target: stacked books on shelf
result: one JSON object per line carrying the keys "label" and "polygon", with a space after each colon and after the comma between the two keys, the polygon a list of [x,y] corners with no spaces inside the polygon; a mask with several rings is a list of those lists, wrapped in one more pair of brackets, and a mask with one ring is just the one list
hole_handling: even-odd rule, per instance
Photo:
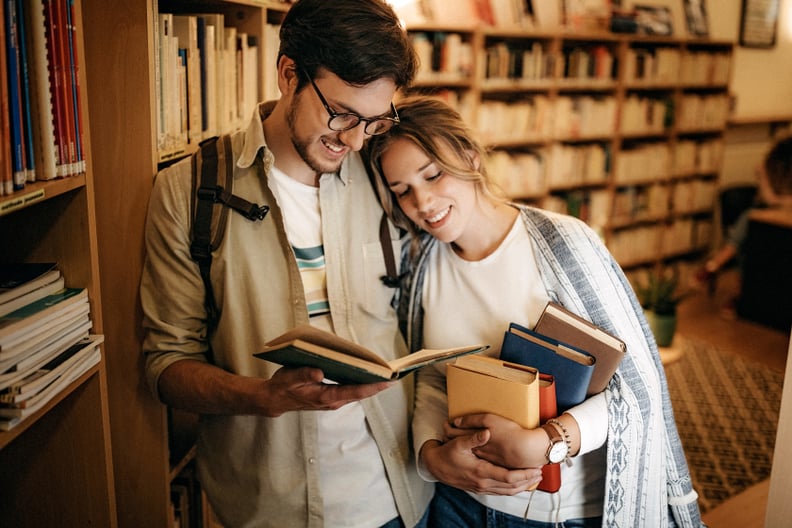
{"label": "stacked books on shelf", "polygon": [[259,37],[237,29],[223,13],[177,14],[163,12],[157,14],[154,38],[155,52],[155,90],[157,110],[157,145],[161,162],[186,154],[188,145],[196,146],[201,140],[240,128],[250,118],[258,100],[259,84]]}
{"label": "stacked books on shelf", "polygon": [[9,430],[40,409],[100,360],[99,345],[104,337],[88,333],[92,327],[87,289],[63,287],[63,278],[55,263],[15,263],[0,265],[0,330],[0,430]]}
{"label": "stacked books on shelf", "polygon": [[74,35],[76,30],[73,0],[2,0],[3,40],[0,46],[0,63],[6,63],[0,74],[3,107],[0,111],[0,140],[10,156],[2,156],[0,194],[11,194],[23,190],[28,183],[79,174],[85,172],[85,159],[83,149],[83,125],[80,107],[79,64]]}

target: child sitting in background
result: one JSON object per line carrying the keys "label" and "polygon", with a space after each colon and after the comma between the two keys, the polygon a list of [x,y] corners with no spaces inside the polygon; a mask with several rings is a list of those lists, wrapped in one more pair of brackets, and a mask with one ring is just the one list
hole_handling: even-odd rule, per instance
{"label": "child sitting in background", "polygon": [[[763,164],[757,167],[758,187],[758,195],[755,207],[777,207],[792,208],[792,136],[777,141],[765,157]],[[740,266],[742,259],[743,244],[747,235],[750,215],[753,208],[749,208],[741,214],[727,234],[725,242],[716,252],[712,254],[701,268],[695,274],[695,281],[702,286],[710,283],[721,269],[735,258]],[[735,310],[737,298],[730,300],[723,308],[722,312],[724,316],[734,318],[736,314]]]}

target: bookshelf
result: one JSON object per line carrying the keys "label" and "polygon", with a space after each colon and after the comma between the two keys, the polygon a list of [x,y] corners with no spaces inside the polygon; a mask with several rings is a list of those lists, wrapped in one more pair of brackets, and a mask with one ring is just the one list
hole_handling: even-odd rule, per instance
{"label": "bookshelf", "polygon": [[[142,2],[107,2],[103,0],[83,0],[85,14],[86,72],[91,94],[89,105],[92,117],[93,164],[96,175],[96,210],[99,265],[105,284],[112,284],[112,293],[103,304],[106,346],[120,352],[108,358],[107,366],[111,432],[113,440],[119,527],[171,526],[171,485],[183,490],[193,471],[192,450],[196,418],[188,414],[169,411],[153,397],[143,377],[142,336],[138,289],[144,255],[143,234],[146,211],[153,180],[158,168],[193,151],[196,145],[187,143],[165,152],[157,148],[157,104],[155,92],[155,23],[158,13],[222,13],[227,23],[258,40],[259,90],[264,90],[265,72],[274,71],[267,63],[266,36],[272,34],[272,25],[280,21],[289,5],[277,1],[153,0]],[[192,504],[189,511],[210,527],[209,512],[200,504]],[[190,497],[201,494],[193,488]]]}
{"label": "bookshelf", "polygon": [[424,67],[412,91],[433,94],[454,105],[490,149],[489,172],[512,199],[580,216],[600,233],[621,265],[628,269],[653,265],[659,262],[694,259],[710,248],[713,235],[713,218],[729,110],[728,87],[733,44],[725,41],[617,34],[587,30],[542,31],[484,26],[451,26],[424,22],[407,27]]}
{"label": "bookshelf", "polygon": [[[106,359],[113,349],[102,347],[103,359],[71,383],[41,409],[10,430],[0,432],[0,466],[4,475],[0,486],[0,525],[20,527],[61,526],[117,526],[110,432]],[[57,262],[68,286],[86,288],[88,292],[93,333],[103,333],[95,207],[94,171],[91,161],[91,141],[85,92],[81,92],[82,105],[84,158],[87,163],[86,170],[60,179],[25,183],[24,190],[0,197],[0,237],[4,242],[1,259],[5,262]],[[83,42],[83,3],[77,0],[75,4],[75,40],[80,65],[85,58]],[[84,71],[79,70],[79,86],[86,86]]]}

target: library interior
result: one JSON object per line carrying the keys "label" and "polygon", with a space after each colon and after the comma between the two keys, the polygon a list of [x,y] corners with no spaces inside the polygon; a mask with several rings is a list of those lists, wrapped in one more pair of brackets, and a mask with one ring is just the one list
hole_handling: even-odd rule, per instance
{"label": "library interior", "polygon": [[[174,337],[234,374],[263,375],[212,353],[212,347],[250,341],[214,338],[245,324],[221,320],[233,302],[222,296],[234,271],[224,255],[211,269],[195,254],[221,256],[217,228],[231,234],[244,218],[262,229],[243,228],[246,235],[293,237],[298,230],[283,220],[288,202],[271,158],[240,147],[253,122],[283,117],[298,152],[298,112],[278,111],[287,96],[295,109],[308,96],[322,103],[325,151],[343,151],[375,180],[381,167],[340,140],[350,131],[384,140],[398,127],[400,104],[418,96],[440,101],[455,111],[481,145],[487,176],[510,204],[582,221],[612,259],[612,277],[622,277],[644,332],[687,461],[701,524],[712,527],[785,527],[792,516],[792,400],[792,363],[792,159],[792,0],[370,0],[393,10],[417,63],[414,77],[394,90],[390,112],[375,115],[378,77],[332,91],[333,84],[286,55],[279,56],[282,24],[299,0],[4,0],[0,5],[0,238],[0,522],[0,526],[31,527],[61,526],[227,528],[209,502],[219,483],[202,484],[208,429],[222,423],[156,398],[144,349]],[[369,195],[383,221],[355,261],[376,259],[393,285],[379,315],[414,353],[415,339],[398,333],[411,278],[395,269],[412,233],[385,217],[403,195],[377,181]],[[150,197],[165,209],[179,197],[153,195],[159,174],[174,173],[192,166],[194,193],[184,215],[195,223],[165,235],[148,226]],[[337,301],[327,282],[338,257],[328,248],[319,273],[308,274],[312,256],[288,250],[286,288],[298,288],[314,318],[308,294],[323,296],[328,318]],[[511,322],[534,341],[540,336],[563,348],[589,348],[592,333],[604,330],[594,313],[571,313],[566,324],[589,336],[577,344],[568,328],[553,333],[535,319]],[[605,403],[640,366],[628,345],[615,363],[591,350],[585,353],[609,370],[597,392]],[[180,305],[167,314],[199,307],[190,329],[170,328],[166,313],[148,307],[157,297]],[[296,363],[294,351],[336,345],[334,338],[302,336],[278,351],[289,368]],[[230,186],[245,164],[260,172],[266,191],[244,196],[251,183],[238,180],[239,197]],[[419,367],[392,368],[386,356],[379,367],[413,389]],[[185,253],[157,261],[185,265],[166,274],[152,270],[147,251]],[[370,106],[341,104],[338,93],[358,93],[372,93]],[[286,332],[280,322],[260,332],[269,341]],[[353,284],[348,291],[371,297],[379,288]],[[291,493],[310,495],[302,472]],[[381,284],[374,275],[352,276],[352,267],[342,277]],[[197,300],[178,288],[186,284],[205,293]],[[475,360],[442,358],[461,369]],[[247,280],[247,268],[237,268],[235,280]]]}

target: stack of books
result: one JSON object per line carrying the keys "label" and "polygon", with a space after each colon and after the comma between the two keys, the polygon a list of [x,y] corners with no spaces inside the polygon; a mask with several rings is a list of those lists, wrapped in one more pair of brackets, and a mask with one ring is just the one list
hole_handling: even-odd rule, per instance
{"label": "stack of books", "polygon": [[103,336],[89,334],[92,326],[87,289],[64,287],[64,279],[55,263],[12,263],[0,265],[0,430],[9,430],[40,409],[78,377],[100,361],[99,345],[103,340]]}

